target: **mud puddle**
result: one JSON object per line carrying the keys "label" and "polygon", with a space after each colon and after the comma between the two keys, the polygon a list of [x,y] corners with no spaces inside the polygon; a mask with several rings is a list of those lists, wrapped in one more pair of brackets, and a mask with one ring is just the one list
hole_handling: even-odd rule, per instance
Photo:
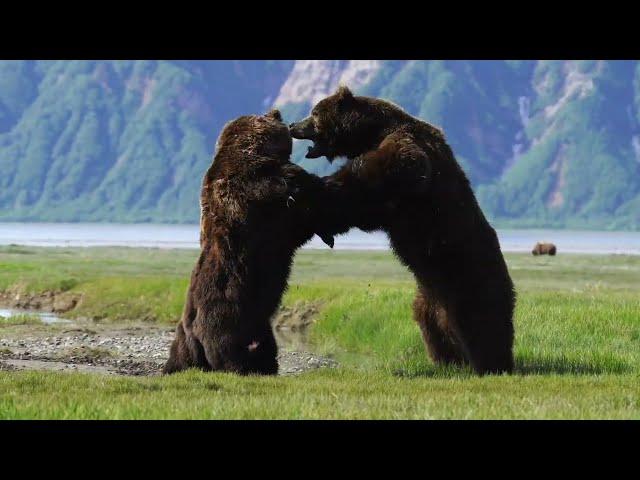
{"label": "mud puddle", "polygon": [[18,316],[37,317],[41,322],[45,324],[62,323],[73,323],[69,320],[62,318],[56,314],[51,312],[46,312],[33,310],[15,309],[0,308],[0,318],[9,318]]}
{"label": "mud puddle", "polygon": [[[97,323],[90,321],[70,321],[50,312],[30,311],[3,308],[1,312],[11,312],[8,316],[37,314],[43,323],[0,327],[0,370],[45,370],[124,375],[159,375],[168,356],[169,348],[174,336],[174,327],[144,324],[119,324]],[[308,338],[308,328],[313,322],[313,317],[317,311],[315,306],[298,306],[290,309],[282,308],[274,320],[274,331],[279,347],[279,375],[293,375],[314,369],[337,367],[337,361],[312,353]]]}

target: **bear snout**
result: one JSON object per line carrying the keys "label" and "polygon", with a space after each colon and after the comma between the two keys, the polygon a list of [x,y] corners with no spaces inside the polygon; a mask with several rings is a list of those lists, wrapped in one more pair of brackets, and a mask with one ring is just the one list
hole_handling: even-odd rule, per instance
{"label": "bear snout", "polygon": [[307,117],[307,118],[299,122],[290,124],[289,129],[292,137],[299,139],[304,139],[313,140],[315,136],[315,129],[313,120],[311,117]]}

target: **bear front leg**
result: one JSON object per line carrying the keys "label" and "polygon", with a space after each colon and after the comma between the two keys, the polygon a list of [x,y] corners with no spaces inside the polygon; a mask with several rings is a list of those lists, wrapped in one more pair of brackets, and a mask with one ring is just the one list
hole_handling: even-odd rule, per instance
{"label": "bear front leg", "polygon": [[287,208],[292,212],[297,224],[317,235],[322,239],[324,243],[333,248],[334,244],[334,235],[342,232],[336,232],[333,223],[331,197],[323,179],[307,172],[295,164],[289,163],[282,166],[282,174],[287,186],[286,197]]}
{"label": "bear front leg", "polygon": [[426,154],[410,137],[400,132],[390,135],[383,140],[378,148],[355,158],[349,164],[349,172],[368,189],[384,195],[392,194],[393,196],[424,192],[428,185],[431,175],[431,166]]}
{"label": "bear front leg", "polygon": [[396,134],[391,134],[377,148],[351,160],[337,172],[330,176],[324,178],[326,185],[326,221],[334,233],[344,233],[354,226],[364,231],[372,231],[384,229],[384,218],[394,214],[398,203],[410,196],[424,194],[430,182],[430,163],[425,153],[409,138]]}

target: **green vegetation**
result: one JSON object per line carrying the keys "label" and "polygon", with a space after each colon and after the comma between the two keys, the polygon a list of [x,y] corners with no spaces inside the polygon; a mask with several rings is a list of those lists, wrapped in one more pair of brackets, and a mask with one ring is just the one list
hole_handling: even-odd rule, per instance
{"label": "green vegetation", "polygon": [[224,124],[238,115],[265,111],[264,101],[283,82],[292,66],[292,61],[74,61],[0,61],[0,220],[104,221],[145,222],[197,222],[199,217],[198,198],[202,175],[210,164],[216,139]]}
{"label": "green vegetation", "polygon": [[[435,367],[427,358],[416,326],[409,315],[415,286],[409,273],[387,252],[302,251],[298,254],[284,303],[290,306],[312,302],[320,307],[311,335],[314,350],[338,358],[340,368],[310,372],[297,377],[262,378],[188,372],[165,378],[134,378],[42,372],[0,372],[0,418],[631,418],[640,419],[640,257],[618,255],[598,256],[564,254],[553,258],[510,253],[506,257],[518,291],[516,318],[516,375],[477,378],[467,370]],[[4,248],[0,248],[0,291],[16,285],[31,292],[60,288],[62,280],[74,278],[69,291],[85,294],[79,306],[70,313],[80,316],[96,315],[104,321],[148,319],[172,324],[179,317],[189,272],[196,257],[196,251],[113,248],[75,249]]]}
{"label": "green vegetation", "polygon": [[639,211],[632,212],[627,205],[637,202],[640,185],[640,152],[633,151],[632,138],[637,130],[637,123],[630,111],[613,107],[611,98],[632,97],[632,86],[635,73],[633,62],[576,62],[564,67],[559,62],[541,62],[536,69],[534,83],[540,86],[540,93],[531,109],[531,116],[525,130],[526,142],[535,146],[522,155],[515,164],[498,179],[478,189],[479,198],[492,216],[505,220],[511,224],[577,228],[638,229],[640,225]]}
{"label": "green vegetation", "polygon": [[635,230],[640,228],[640,66],[632,61],[418,61],[402,62],[384,62],[377,75],[358,91],[362,94],[380,97],[397,103],[410,113],[443,128],[457,158],[473,184],[483,209],[496,226],[530,228],[626,229]]}
{"label": "green vegetation", "polygon": [[190,272],[195,262],[196,255],[194,251],[168,251],[152,249],[106,248],[69,249],[65,248],[33,249],[22,247],[0,247],[0,290],[14,289],[26,294],[48,291],[76,293],[82,296],[81,304],[69,314],[78,317],[89,317],[97,320],[106,319],[114,321],[125,320],[143,320],[169,323],[177,321],[181,312]]}
{"label": "green vegetation", "polygon": [[361,372],[345,369],[310,372],[300,377],[262,378],[188,372],[166,378],[119,378],[90,375],[33,372],[19,373],[0,373],[0,418],[59,419],[257,419],[462,419],[501,418],[524,419],[536,418],[559,419],[618,419],[639,418],[638,378],[633,376],[564,376],[560,375],[481,378],[422,378],[406,379],[375,372]]}
{"label": "green vegetation", "polygon": [[20,314],[18,315],[13,315],[9,317],[0,317],[0,326],[21,325],[37,325],[42,323],[39,317],[34,315],[24,314]]}
{"label": "green vegetation", "polygon": [[[292,70],[293,61],[0,61],[0,220],[159,222],[197,223],[200,181],[212,158],[216,138],[226,122],[242,114],[259,113],[269,109]],[[489,218],[499,227],[553,227],[640,230],[640,61],[384,61],[367,84],[359,86],[356,92],[395,101],[410,113],[443,128],[457,158],[468,175]],[[312,172],[324,175],[333,172],[338,164],[304,159],[307,142],[295,142],[292,158]],[[311,107],[305,99],[280,106],[287,122],[305,117]],[[324,86],[326,78],[316,79]]]}

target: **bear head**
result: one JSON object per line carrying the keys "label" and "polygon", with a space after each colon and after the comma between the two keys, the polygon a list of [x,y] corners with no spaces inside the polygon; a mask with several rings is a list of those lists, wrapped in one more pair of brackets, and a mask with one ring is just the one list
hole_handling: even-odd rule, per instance
{"label": "bear head", "polygon": [[248,115],[242,116],[228,123],[224,128],[218,140],[216,148],[219,155],[226,152],[233,153],[240,153],[247,158],[256,157],[266,157],[288,161],[292,150],[292,139],[288,128],[282,121],[282,116],[278,110],[273,110],[264,115]]}
{"label": "bear head", "polygon": [[358,96],[354,96],[346,86],[340,86],[334,94],[318,102],[313,108],[310,116],[297,123],[293,123],[289,126],[292,138],[312,140],[314,145],[309,147],[306,158],[315,158],[326,156],[331,162],[335,157],[342,156],[352,158],[376,147],[385,136],[385,132],[392,122],[404,114],[400,108],[389,102],[373,98]]}

